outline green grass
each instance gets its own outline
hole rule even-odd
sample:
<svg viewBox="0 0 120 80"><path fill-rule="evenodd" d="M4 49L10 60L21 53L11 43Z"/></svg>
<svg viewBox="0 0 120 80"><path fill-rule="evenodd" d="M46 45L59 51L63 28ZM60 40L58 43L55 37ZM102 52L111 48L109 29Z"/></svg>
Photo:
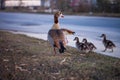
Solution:
<svg viewBox="0 0 120 80"><path fill-rule="evenodd" d="M111 57L107 56L92 52L87 54L78 52L78 50L74 48L68 46L67 49L67 50L64 54L60 54L54 55L53 49L51 47L48 43L48 42L41 39L38 39L30 37L24 35L14 34L4 31L0 31L0 80L120 80L120 59L118 58ZM66 61L63 63L60 62L64 59L66 58Z"/></svg>

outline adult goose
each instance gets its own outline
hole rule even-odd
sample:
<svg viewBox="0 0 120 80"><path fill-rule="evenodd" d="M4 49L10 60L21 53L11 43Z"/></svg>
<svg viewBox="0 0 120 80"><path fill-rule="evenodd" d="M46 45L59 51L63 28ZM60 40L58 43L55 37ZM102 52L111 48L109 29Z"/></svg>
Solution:
<svg viewBox="0 0 120 80"><path fill-rule="evenodd" d="M88 42L86 38L85 38L81 41L88 46L89 50L90 51L94 51L92 50L97 49L93 43L89 42Z"/></svg>
<svg viewBox="0 0 120 80"><path fill-rule="evenodd" d="M75 36L74 41L76 41L75 45L76 43L76 48L80 51L84 52L88 52L89 50L88 46L85 44L81 42L80 42L78 37L76 37Z"/></svg>
<svg viewBox="0 0 120 80"><path fill-rule="evenodd" d="M67 43L66 34L64 33L70 34L74 34L74 32L70 30L66 29L60 29L58 18L61 17L65 17L61 14L63 13L59 11L55 13L54 16L54 23L52 27L48 32L48 40L53 47L54 49L55 55L56 53L56 48L58 48L60 53L65 53L63 52L67 49L65 48Z"/></svg>
<svg viewBox="0 0 120 80"><path fill-rule="evenodd" d="M105 50L103 51L104 53L107 49L111 49L111 52L113 52L113 48L116 47L114 43L110 40L108 40L106 39L106 35L105 34L101 34L103 35L99 36L103 38L103 41L102 41L105 47Z"/></svg>

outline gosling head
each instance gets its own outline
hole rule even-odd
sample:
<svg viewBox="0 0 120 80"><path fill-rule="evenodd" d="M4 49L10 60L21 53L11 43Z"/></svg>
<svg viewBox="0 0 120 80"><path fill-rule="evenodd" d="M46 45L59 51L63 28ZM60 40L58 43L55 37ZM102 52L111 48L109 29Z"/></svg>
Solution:
<svg viewBox="0 0 120 80"><path fill-rule="evenodd" d="M75 37L73 41L79 41L79 38L77 37Z"/></svg>
<svg viewBox="0 0 120 80"><path fill-rule="evenodd" d="M87 39L85 37L82 41L83 43L87 43Z"/></svg>
<svg viewBox="0 0 120 80"><path fill-rule="evenodd" d="M105 36L107 35L103 34L99 37L107 37Z"/></svg>

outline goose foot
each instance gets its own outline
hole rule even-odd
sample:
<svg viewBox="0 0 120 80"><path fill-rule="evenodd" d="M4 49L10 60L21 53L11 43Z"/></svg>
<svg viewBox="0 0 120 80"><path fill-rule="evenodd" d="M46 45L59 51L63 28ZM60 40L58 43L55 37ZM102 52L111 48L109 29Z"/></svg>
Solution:
<svg viewBox="0 0 120 80"><path fill-rule="evenodd" d="M104 48L106 49L101 52L104 52L108 49Z"/></svg>
<svg viewBox="0 0 120 80"><path fill-rule="evenodd" d="M113 49L109 52L113 53Z"/></svg>

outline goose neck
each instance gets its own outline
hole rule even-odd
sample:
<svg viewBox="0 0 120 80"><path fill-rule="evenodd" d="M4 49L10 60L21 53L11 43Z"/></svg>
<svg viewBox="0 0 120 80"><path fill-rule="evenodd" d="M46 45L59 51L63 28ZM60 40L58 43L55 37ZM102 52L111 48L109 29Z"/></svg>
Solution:
<svg viewBox="0 0 120 80"><path fill-rule="evenodd" d="M105 37L104 35L103 40L106 41L106 36Z"/></svg>
<svg viewBox="0 0 120 80"><path fill-rule="evenodd" d="M87 40L84 40L84 43L87 43Z"/></svg>
<svg viewBox="0 0 120 80"><path fill-rule="evenodd" d="M58 17L54 16L54 22L56 25L59 21L58 22Z"/></svg>
<svg viewBox="0 0 120 80"><path fill-rule="evenodd" d="M79 43L79 39L77 39L77 43Z"/></svg>

